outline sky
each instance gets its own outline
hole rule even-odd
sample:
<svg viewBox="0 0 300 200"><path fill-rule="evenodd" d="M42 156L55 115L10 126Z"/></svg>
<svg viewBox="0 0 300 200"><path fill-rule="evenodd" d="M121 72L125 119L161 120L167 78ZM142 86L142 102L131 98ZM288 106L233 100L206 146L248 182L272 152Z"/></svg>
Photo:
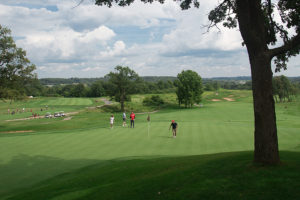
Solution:
<svg viewBox="0 0 300 200"><path fill-rule="evenodd" d="M128 66L141 76L175 76L183 70L195 70L202 78L221 77L250 76L250 67L246 48L242 45L242 39L238 29L227 29L219 26L220 30L212 29L208 32L205 26L209 24L208 17L208 12L217 5L218 0L202 0L199 9L193 8L182 12L177 1L166 0L165 4L155 3L147 4L137 1L128 7L121 7L115 6L111 8L96 6L93 0L86 0L78 6L79 0L0 0L0 24L10 29L17 45L25 50L29 59L37 68L35 72L39 78L68 78L72 77L87 78L102 77L114 70L116 65ZM288 70L274 75L300 76L300 55L291 59L288 65Z"/></svg>

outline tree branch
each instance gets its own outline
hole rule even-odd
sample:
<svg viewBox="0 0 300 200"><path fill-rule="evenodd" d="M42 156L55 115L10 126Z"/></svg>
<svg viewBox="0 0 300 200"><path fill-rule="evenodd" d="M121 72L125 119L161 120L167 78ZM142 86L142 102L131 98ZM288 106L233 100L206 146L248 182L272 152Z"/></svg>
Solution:
<svg viewBox="0 0 300 200"><path fill-rule="evenodd" d="M84 0L80 0L80 2L75 6L71 8L73 9L77 7L82 4Z"/></svg>
<svg viewBox="0 0 300 200"><path fill-rule="evenodd" d="M269 50L269 53L272 59L275 56L282 54L297 47L298 45L300 48L300 34L299 32L296 36L292 37L289 41L285 42L285 44L280 47L272 49Z"/></svg>
<svg viewBox="0 0 300 200"><path fill-rule="evenodd" d="M268 17L272 26L277 28L277 29L283 37L284 41L287 41L288 39L288 34L286 30L285 30L276 23L273 19L272 14L273 12L271 0L267 0L268 4L267 2L268 12ZM274 31L273 29L272 31Z"/></svg>

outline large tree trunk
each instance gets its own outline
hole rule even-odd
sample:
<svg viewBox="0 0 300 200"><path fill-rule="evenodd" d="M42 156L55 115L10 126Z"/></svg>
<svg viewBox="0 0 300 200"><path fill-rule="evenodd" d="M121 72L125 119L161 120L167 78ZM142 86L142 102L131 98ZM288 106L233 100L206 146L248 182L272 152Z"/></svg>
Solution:
<svg viewBox="0 0 300 200"><path fill-rule="evenodd" d="M120 102L121 106L121 110L123 113L125 109L124 106L124 101L122 101Z"/></svg>
<svg viewBox="0 0 300 200"><path fill-rule="evenodd" d="M255 142L254 158L254 162L266 164L275 164L279 163L278 142L277 136L276 119L275 109L272 88L272 81L271 58L267 44L265 35L264 17L261 10L261 0L236 0L237 9L237 13L240 31L246 45L248 52L251 68L252 80L253 96L254 106L255 128L254 138Z"/></svg>
<svg viewBox="0 0 300 200"><path fill-rule="evenodd" d="M275 105L272 92L272 79L271 60L267 56L261 55L260 56L249 53L250 62L251 66L252 77L253 99L254 106L255 128L255 140L254 161L258 163L271 164L277 164L279 161L278 143L276 122Z"/></svg>

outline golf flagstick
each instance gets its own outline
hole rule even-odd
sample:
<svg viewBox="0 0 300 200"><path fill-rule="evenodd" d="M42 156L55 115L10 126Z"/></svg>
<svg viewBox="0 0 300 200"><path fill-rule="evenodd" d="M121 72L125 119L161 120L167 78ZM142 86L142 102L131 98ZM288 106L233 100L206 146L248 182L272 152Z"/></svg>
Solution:
<svg viewBox="0 0 300 200"><path fill-rule="evenodd" d="M150 116L148 112L147 122L148 120L148 136L149 138L150 126Z"/></svg>
<svg viewBox="0 0 300 200"><path fill-rule="evenodd" d="M149 136L150 124L150 122L148 122L148 138Z"/></svg>

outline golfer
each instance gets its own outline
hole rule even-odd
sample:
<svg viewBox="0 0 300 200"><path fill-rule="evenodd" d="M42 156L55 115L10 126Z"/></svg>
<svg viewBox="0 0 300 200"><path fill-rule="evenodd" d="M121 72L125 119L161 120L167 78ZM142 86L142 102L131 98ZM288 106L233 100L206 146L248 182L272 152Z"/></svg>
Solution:
<svg viewBox="0 0 300 200"><path fill-rule="evenodd" d="M176 138L176 136L178 125L175 121L176 120L172 120L172 123L170 124L169 131L172 126L173 139L174 138Z"/></svg>
<svg viewBox="0 0 300 200"><path fill-rule="evenodd" d="M121 126L125 127L126 125L126 115L125 110L122 115L123 121L123 125Z"/></svg>
<svg viewBox="0 0 300 200"><path fill-rule="evenodd" d="M110 124L111 130L113 128L114 120L114 115L111 115L110 120Z"/></svg>
<svg viewBox="0 0 300 200"><path fill-rule="evenodd" d="M131 124L131 128L134 128L134 126L135 114L133 112L130 114Z"/></svg>

